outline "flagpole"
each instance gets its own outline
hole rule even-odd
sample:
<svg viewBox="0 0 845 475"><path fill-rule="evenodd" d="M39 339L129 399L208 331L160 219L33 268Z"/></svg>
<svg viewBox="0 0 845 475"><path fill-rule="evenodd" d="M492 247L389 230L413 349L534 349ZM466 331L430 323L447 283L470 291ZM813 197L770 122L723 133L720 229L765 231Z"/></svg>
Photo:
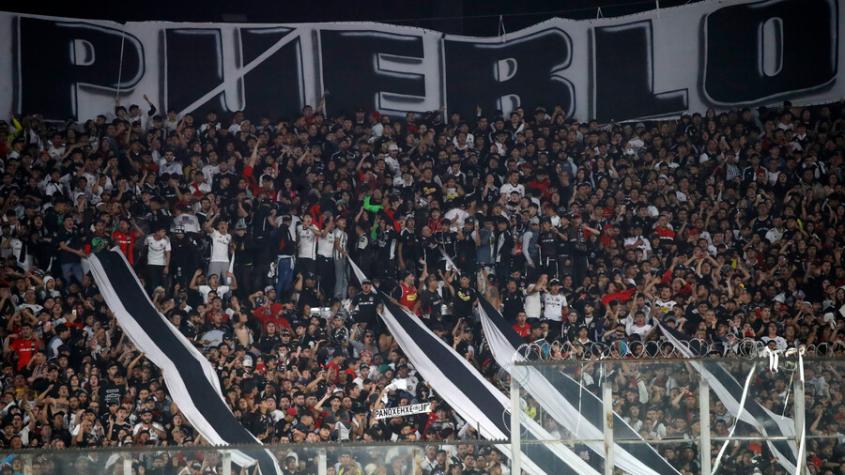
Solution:
<svg viewBox="0 0 845 475"><path fill-rule="evenodd" d="M613 410L612 401L613 397L612 390L612 383L606 378L601 387L602 392L603 414L604 425L603 429L605 452L604 471L605 475L613 475L614 471L614 451L613 428Z"/></svg>
<svg viewBox="0 0 845 475"><path fill-rule="evenodd" d="M511 428L510 432L511 436L511 469L510 473L513 475L521 475L521 457L522 453L521 446L521 427L520 416L521 412L519 386L515 377L511 376L510 388L511 412L510 424Z"/></svg>
<svg viewBox="0 0 845 475"><path fill-rule="evenodd" d="M712 472L711 465L711 444L710 421L710 392L708 380L703 377L699 377L699 399L700 421L700 436L699 449L701 473L708 474Z"/></svg>

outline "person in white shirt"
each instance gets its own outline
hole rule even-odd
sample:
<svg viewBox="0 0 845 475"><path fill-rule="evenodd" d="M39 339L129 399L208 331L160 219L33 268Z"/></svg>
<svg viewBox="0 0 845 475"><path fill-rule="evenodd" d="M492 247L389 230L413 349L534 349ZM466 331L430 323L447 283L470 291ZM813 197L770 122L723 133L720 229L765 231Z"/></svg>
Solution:
<svg viewBox="0 0 845 475"><path fill-rule="evenodd" d="M149 410L144 410L141 416L141 420L132 428L133 435L136 435L143 430L147 431L150 435L150 440L155 441L166 437L166 432L160 423L153 421L152 412Z"/></svg>
<svg viewBox="0 0 845 475"><path fill-rule="evenodd" d="M526 295L524 305L526 316L528 319L532 321L532 325L541 318L542 312L542 294L540 293L546 291L546 284L548 280L548 274L541 274L538 278L537 282L529 285L528 286L525 291Z"/></svg>
<svg viewBox="0 0 845 475"><path fill-rule="evenodd" d="M512 172L509 177L509 181L500 187L500 194L503 196L510 196L511 193L514 192L518 193L520 197L525 197L525 189L523 184L519 183L519 174L516 172Z"/></svg>
<svg viewBox="0 0 845 475"><path fill-rule="evenodd" d="M400 168L400 164L398 158L400 150L397 144L391 143L388 147L388 154L384 156L385 163L389 168L394 175L401 174Z"/></svg>
<svg viewBox="0 0 845 475"><path fill-rule="evenodd" d="M66 151L66 146L63 138L60 133L55 133L49 143L48 150L48 155L53 159L58 159L62 158Z"/></svg>
<svg viewBox="0 0 845 475"><path fill-rule="evenodd" d="M61 172L54 169L42 182L40 186L42 191L46 196L51 197L55 194L63 195L67 195L66 184L61 179Z"/></svg>
<svg viewBox="0 0 845 475"><path fill-rule="evenodd" d="M158 172L159 176L166 174L183 176L182 162L175 160L175 154L173 150L165 150L163 159L159 163L159 168Z"/></svg>
<svg viewBox="0 0 845 475"><path fill-rule="evenodd" d="M55 334L48 343L47 352L48 359L53 360L59 356L59 348L70 340L70 329L64 324L60 324L56 326Z"/></svg>
<svg viewBox="0 0 845 475"><path fill-rule="evenodd" d="M175 214L172 222L171 229L182 228L184 233L198 233L202 230L198 219L195 214L193 214L189 208L181 206L175 206Z"/></svg>
<svg viewBox="0 0 845 475"><path fill-rule="evenodd" d="M164 122L165 129L169 132L176 131L178 127L181 120L177 113L175 109L170 109L172 110L167 111L166 116Z"/></svg>
<svg viewBox="0 0 845 475"><path fill-rule="evenodd" d="M778 327L774 322L770 322L767 327L767 334L761 337L761 339L768 347L774 351L783 352L787 350L788 346L787 340L778 334Z"/></svg>
<svg viewBox="0 0 845 475"><path fill-rule="evenodd" d="M202 170L202 174L204 175L206 183L213 183L214 178L216 174L220 172L220 167L218 163L217 154L209 154L209 163L203 166Z"/></svg>
<svg viewBox="0 0 845 475"><path fill-rule="evenodd" d="M209 218L206 222L204 227L212 242L210 258L207 275L215 274L222 278L229 272L230 263L229 258L230 249L232 245L232 236L228 232L228 222L222 220L217 223L216 228L212 228L212 223L218 219L216 215Z"/></svg>
<svg viewBox="0 0 845 475"><path fill-rule="evenodd" d="M550 280L550 291L546 292L543 299L544 306L543 319L549 323L549 335L555 338L559 337L561 333L563 310L568 304L566 297L560 292L561 288L561 282L557 279Z"/></svg>
<svg viewBox="0 0 845 475"><path fill-rule="evenodd" d="M645 313L641 311L637 311L633 318L629 315L626 319L625 323L626 327L626 333L629 337L634 334L639 335L641 341L644 341L649 334L654 330L654 326L648 323L647 324Z"/></svg>
<svg viewBox="0 0 845 475"><path fill-rule="evenodd" d="M776 216L774 219L773 226L766 232L765 237L770 243L774 244L779 242L783 238L785 230L783 223L783 218L780 216Z"/></svg>
<svg viewBox="0 0 845 475"><path fill-rule="evenodd" d="M148 235L145 239L144 243L146 248L147 256L144 278L148 292L152 293L158 286L163 286L165 276L168 274L171 255L171 244L164 228L158 230L152 235Z"/></svg>
<svg viewBox="0 0 845 475"><path fill-rule="evenodd" d="M642 226L637 223L632 226L632 236L624 239L624 247L627 249L637 249L638 251L640 261L647 261L653 249L649 240L642 235Z"/></svg>
<svg viewBox="0 0 845 475"><path fill-rule="evenodd" d="M230 295L233 290L237 290L237 282L233 274L228 272L226 273L229 279L230 285L221 285L219 276L216 274L209 275L206 284L199 284L199 279L202 274L201 270L197 270L192 279L189 285L190 288L197 291L202 295L204 304L208 304L210 300L210 293L215 292L218 297L225 299Z"/></svg>
<svg viewBox="0 0 845 475"><path fill-rule="evenodd" d="M316 249L317 239L320 232L319 228L312 223L312 218L309 214L305 214L302 218L302 222L296 226L295 236L297 243L297 258L294 275L301 273L303 274L314 273L316 269Z"/></svg>
<svg viewBox="0 0 845 475"><path fill-rule="evenodd" d="M659 296L654 300L654 306L657 311L660 315L664 315L673 312L677 302L672 299L672 290L667 286L663 286L660 290Z"/></svg>

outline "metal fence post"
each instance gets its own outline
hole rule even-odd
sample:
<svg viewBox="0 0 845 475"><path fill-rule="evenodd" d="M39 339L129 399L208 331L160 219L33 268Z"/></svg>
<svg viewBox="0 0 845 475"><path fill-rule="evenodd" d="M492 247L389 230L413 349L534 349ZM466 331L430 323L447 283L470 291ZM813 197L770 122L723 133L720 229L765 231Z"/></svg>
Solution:
<svg viewBox="0 0 845 475"><path fill-rule="evenodd" d="M130 454L126 454L128 455L124 457L123 462L123 474L126 475L132 475L132 462L133 462Z"/></svg>
<svg viewBox="0 0 845 475"><path fill-rule="evenodd" d="M796 447L800 447L802 435L806 429L805 426L806 417L805 410L805 388L803 383L797 376L794 380L794 395L793 399L794 411L795 439ZM806 473L806 447L803 456L801 460L797 460L797 469L796 473L803 475Z"/></svg>
<svg viewBox="0 0 845 475"><path fill-rule="evenodd" d="M511 426L511 475L521 475L521 423L520 418L521 414L520 399L520 392L519 385L512 373L510 387L511 411L511 416L510 420Z"/></svg>
<svg viewBox="0 0 845 475"><path fill-rule="evenodd" d="M706 379L702 378L699 381L699 394L700 426L699 449L701 472L703 474L711 474L711 439L710 416L710 397L709 384Z"/></svg>
<svg viewBox="0 0 845 475"><path fill-rule="evenodd" d="M318 449L318 475L327 475L327 456L325 447Z"/></svg>
<svg viewBox="0 0 845 475"><path fill-rule="evenodd" d="M603 427L605 456L604 475L613 475L614 471L614 460L613 419L612 394L612 383L606 378L602 385L603 419L604 422Z"/></svg>
<svg viewBox="0 0 845 475"><path fill-rule="evenodd" d="M222 467L222 475L232 475L232 463L231 452L228 450L224 450L222 454L222 461L221 459Z"/></svg>

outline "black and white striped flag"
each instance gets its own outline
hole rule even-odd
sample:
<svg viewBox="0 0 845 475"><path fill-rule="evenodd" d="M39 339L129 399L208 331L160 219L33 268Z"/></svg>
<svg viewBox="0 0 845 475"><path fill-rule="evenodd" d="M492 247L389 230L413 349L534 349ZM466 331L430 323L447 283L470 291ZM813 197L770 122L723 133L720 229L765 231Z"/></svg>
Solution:
<svg viewBox="0 0 845 475"><path fill-rule="evenodd" d="M243 444L261 444L235 417L225 401L217 374L208 360L162 315L155 308L128 262L117 247L111 250L99 252L88 257L91 272L106 303L127 337L154 364L161 370L168 390L183 416L211 445ZM257 463L263 475L283 474L270 450L251 450L248 455L242 451L232 451L232 461L241 466L251 466Z"/></svg>
<svg viewBox="0 0 845 475"><path fill-rule="evenodd" d="M577 439L585 439L584 443L603 458L603 407L601 399L568 375L558 371L539 371L533 367L514 364L524 359L517 351L524 341L505 320L503 316L484 297L480 297L478 308L484 334L493 355L498 364L520 382L525 391L539 403L542 408ZM631 443L615 442L614 465L626 472L641 475L674 475L680 473L649 444L645 443L637 432L626 423L618 414L614 413L613 433L616 441L630 441Z"/></svg>
<svg viewBox="0 0 845 475"><path fill-rule="evenodd" d="M481 437L490 440L506 440L510 438L510 400L481 375L470 363L430 330L417 316L385 295L380 293L379 298L383 306L381 316L388 330L415 368L445 402L462 418L478 430ZM559 442L535 422L526 416L522 420L522 466L525 471L534 475L598 475L597 471L567 446ZM359 282L367 278L350 258L349 262ZM510 457L510 447L505 445L500 448L505 455Z"/></svg>
<svg viewBox="0 0 845 475"><path fill-rule="evenodd" d="M703 378L707 379L710 387L732 416L750 425L761 434L761 438L772 437L780 438L780 440L766 440L767 445L780 464L790 473L794 473L796 469L797 449L794 439L795 432L793 419L776 414L760 404L752 398L748 398L743 407L741 403L745 387L717 360L694 360L689 363ZM666 338L684 358L694 358L701 355L682 343L684 337L675 330L668 328L658 321L657 324ZM783 437L790 438L788 442Z"/></svg>

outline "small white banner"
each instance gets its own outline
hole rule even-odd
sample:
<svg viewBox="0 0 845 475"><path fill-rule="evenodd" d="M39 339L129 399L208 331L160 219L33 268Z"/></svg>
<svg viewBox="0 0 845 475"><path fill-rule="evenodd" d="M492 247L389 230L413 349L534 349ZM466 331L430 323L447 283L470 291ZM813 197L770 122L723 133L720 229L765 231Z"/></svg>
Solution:
<svg viewBox="0 0 845 475"><path fill-rule="evenodd" d="M385 419L386 418L399 417L431 412L431 403L423 403L421 404L416 404L389 408L377 409L375 414L377 420Z"/></svg>

